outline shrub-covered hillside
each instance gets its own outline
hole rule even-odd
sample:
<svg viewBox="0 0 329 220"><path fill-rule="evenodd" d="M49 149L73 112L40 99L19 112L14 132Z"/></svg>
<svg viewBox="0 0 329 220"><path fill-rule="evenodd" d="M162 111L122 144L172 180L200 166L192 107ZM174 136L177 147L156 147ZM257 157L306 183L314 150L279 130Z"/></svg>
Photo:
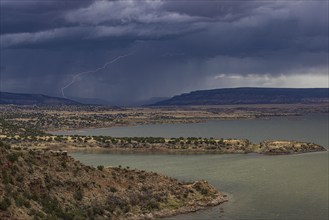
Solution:
<svg viewBox="0 0 329 220"><path fill-rule="evenodd" d="M12 150L9 145L0 142L0 219L123 219L140 219L152 217L166 216L196 210L209 205L215 205L224 201L222 195L205 181L197 181L193 183L183 183L171 178L154 173L126 168L105 168L101 166L96 168L84 165L67 155L66 152L56 151L26 150L18 148Z"/></svg>

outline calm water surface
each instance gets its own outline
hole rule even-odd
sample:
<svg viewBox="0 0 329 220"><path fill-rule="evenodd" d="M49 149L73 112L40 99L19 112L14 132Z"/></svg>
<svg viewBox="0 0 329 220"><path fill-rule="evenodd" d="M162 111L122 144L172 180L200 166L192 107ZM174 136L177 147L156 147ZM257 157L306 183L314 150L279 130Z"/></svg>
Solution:
<svg viewBox="0 0 329 220"><path fill-rule="evenodd" d="M127 153L112 153L106 151L102 152L83 152L73 153L72 156L88 165L127 166L153 171L187 181L201 179L205 179L220 190L228 194L230 201L219 206L194 213L168 218L168 220L197 219L287 219L295 220L300 219L328 219L328 152L313 153L296 155L276 156L266 156L254 154L243 155L175 154ZM202 124L160 125L139 126L90 130L82 132L77 130L76 134L123 136L185 136L230 137L247 138L253 141L259 141L265 139L293 139L311 141L328 146L328 115L311 115L313 116L280 118L266 120L262 119L246 120L216 121Z"/></svg>
<svg viewBox="0 0 329 220"><path fill-rule="evenodd" d="M230 138L245 138L255 142L259 142L266 139L277 139L311 141L328 147L328 127L329 119L328 114L319 114L317 115L313 115L289 117L274 117L267 119L233 120L218 120L205 123L191 124L167 124L145 125L118 127L95 129L87 129L63 132L57 132L57 134L69 134L92 135L107 135L115 137L153 136L168 137L190 137L188 136L203 137Z"/></svg>

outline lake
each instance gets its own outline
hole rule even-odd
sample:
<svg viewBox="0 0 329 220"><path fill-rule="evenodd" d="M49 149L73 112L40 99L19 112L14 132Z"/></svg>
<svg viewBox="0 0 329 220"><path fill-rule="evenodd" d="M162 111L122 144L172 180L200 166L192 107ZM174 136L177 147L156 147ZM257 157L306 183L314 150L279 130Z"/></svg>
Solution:
<svg viewBox="0 0 329 220"><path fill-rule="evenodd" d="M263 118L240 120L218 120L205 123L185 124L166 124L144 125L91 129L85 129L72 131L56 132L56 134L62 134L95 135L106 135L116 137L152 136L159 137L188 137L192 136L196 137L235 138L248 139L254 142L259 142L266 139L297 140L314 142L322 145L328 148L328 127L329 119L328 114L316 114L316 115L281 117Z"/></svg>
<svg viewBox="0 0 329 220"><path fill-rule="evenodd" d="M75 158L88 165L123 166L128 166L146 170L153 171L187 181L205 179L221 191L229 194L229 202L221 205L194 213L167 218L167 220L198 219L289 219L293 220L300 219L328 219L328 152L311 153L295 155L267 156L255 154L241 155L183 154L137 153L112 153L106 151L102 152L79 152L70 154ZM74 131L68 132L72 134L124 136L161 136L170 137L189 136L247 138L255 142L267 139L291 139L315 142L328 147L328 115L310 115L301 117L279 117L267 119L233 120L212 121L207 123L192 124L147 125Z"/></svg>

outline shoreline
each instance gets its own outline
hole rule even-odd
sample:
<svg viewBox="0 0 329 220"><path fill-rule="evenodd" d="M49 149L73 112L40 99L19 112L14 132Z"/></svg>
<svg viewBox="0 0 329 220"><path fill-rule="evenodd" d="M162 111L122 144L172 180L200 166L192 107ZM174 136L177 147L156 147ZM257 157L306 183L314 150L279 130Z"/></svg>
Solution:
<svg viewBox="0 0 329 220"><path fill-rule="evenodd" d="M21 199L28 203L24 208L14 202L16 197L9 193L6 197L10 202L0 214L0 218L4 220L8 216L20 219L32 219L30 210L34 209L43 215L57 217L69 215L71 209L76 210L83 216L88 216L90 212L85 212L85 208L91 206L105 211L97 212L97 216L104 218L139 220L160 218L195 212L210 207L216 206L228 201L228 197L203 179L190 182L183 182L168 176L136 169L108 167L99 166L95 167L85 165L64 152L60 153L51 151L16 149L0 142L0 156L1 166L11 170L18 164L25 164L16 171L26 182L19 181L11 171L13 180L5 184L12 186L14 191L19 194ZM43 193L47 193L47 198L56 208L56 212L47 208L48 203L44 203ZM31 190L38 195L31 200L27 193ZM70 204L71 208L67 211L64 204ZM4 183L0 182L0 193L4 187ZM28 167L32 160L34 166ZM55 201L64 201L63 204Z"/></svg>

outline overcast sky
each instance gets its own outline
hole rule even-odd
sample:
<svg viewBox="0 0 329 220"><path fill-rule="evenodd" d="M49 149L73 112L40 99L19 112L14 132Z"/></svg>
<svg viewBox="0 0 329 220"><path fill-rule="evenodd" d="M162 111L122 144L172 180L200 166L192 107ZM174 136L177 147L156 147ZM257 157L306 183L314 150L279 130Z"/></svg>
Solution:
<svg viewBox="0 0 329 220"><path fill-rule="evenodd" d="M152 97L167 97L193 90L217 88L250 86L259 87L328 87L328 1L315 1L309 0L291 1L203 1L159 1L101 1L63 0L40 1L28 0L1 0L1 91L39 93L57 96L98 98L107 100L117 104L127 104Z"/></svg>

